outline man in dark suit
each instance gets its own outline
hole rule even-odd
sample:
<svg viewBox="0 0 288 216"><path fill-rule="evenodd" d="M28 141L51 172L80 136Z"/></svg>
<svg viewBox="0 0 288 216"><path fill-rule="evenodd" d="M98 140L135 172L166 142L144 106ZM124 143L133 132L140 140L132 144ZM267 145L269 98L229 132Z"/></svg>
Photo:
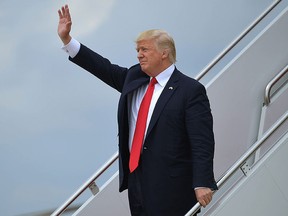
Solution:
<svg viewBox="0 0 288 216"><path fill-rule="evenodd" d="M83 45L70 36L70 32L72 24L68 6L66 5L58 11L59 15L58 35L64 44L63 49L68 52L70 60L91 73L121 93L118 110L119 144L119 168L120 192L128 188L129 203L132 216L180 216L185 214L198 200L204 208L212 199L212 191L217 188L214 178L213 169L214 146L213 123L210 107L205 88L200 83L178 71L174 64L176 60L176 52L173 39L163 30L151 30L143 32L136 41L139 63L128 69L111 63L106 59ZM147 108L142 108L142 98L150 97ZM145 120L140 120L142 112L146 112ZM140 145L136 151L135 143L138 138ZM138 132L139 128L143 128L142 132ZM141 126L138 121L144 122ZM153 80L153 85L148 83Z"/></svg>

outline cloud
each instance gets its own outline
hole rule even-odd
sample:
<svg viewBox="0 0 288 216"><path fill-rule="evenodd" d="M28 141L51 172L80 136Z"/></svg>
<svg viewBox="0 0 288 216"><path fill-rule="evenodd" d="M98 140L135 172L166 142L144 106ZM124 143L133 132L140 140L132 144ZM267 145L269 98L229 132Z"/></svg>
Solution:
<svg viewBox="0 0 288 216"><path fill-rule="evenodd" d="M87 2L79 1L71 1L71 3L69 3L70 12L72 17L74 35L75 37L79 37L87 35L94 31L102 25L109 16L116 2L116 0L94 0L90 1L85 1Z"/></svg>

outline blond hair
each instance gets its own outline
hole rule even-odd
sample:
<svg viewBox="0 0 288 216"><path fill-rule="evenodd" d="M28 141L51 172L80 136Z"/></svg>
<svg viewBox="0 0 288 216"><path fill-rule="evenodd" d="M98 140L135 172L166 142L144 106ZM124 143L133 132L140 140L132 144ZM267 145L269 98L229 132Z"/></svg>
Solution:
<svg viewBox="0 0 288 216"><path fill-rule="evenodd" d="M140 33L135 42L137 43L143 40L149 40L151 39L155 41L156 48L160 51L164 50L168 50L169 57L169 61L172 63L175 63L176 61L176 52L175 43L173 39L166 31L157 29L151 29L153 30L148 30L141 33Z"/></svg>

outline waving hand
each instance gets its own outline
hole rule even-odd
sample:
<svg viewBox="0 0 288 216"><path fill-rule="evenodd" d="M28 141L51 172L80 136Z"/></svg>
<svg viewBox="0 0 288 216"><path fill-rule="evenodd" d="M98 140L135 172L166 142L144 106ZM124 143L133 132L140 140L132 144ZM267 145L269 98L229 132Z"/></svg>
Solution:
<svg viewBox="0 0 288 216"><path fill-rule="evenodd" d="M64 5L66 6L62 6L62 8L58 10L59 18L58 30L58 34L60 38L64 44L65 45L69 43L71 39L70 33L72 24L72 22L70 14L68 5Z"/></svg>

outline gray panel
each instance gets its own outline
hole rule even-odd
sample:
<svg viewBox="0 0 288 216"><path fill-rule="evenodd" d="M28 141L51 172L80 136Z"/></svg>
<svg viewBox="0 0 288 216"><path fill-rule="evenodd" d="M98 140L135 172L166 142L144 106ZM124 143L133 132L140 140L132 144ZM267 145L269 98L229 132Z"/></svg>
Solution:
<svg viewBox="0 0 288 216"><path fill-rule="evenodd" d="M260 126L258 137L261 138L261 137L278 119L288 111L288 82L286 85L282 87L276 95L271 98L271 102L268 106L264 106L262 110L262 112ZM260 148L257 154L257 156L261 157L261 155L264 155L274 143L275 142L271 142L264 145ZM278 136L281 136L281 131L280 131ZM283 131L286 131L284 127Z"/></svg>
<svg viewBox="0 0 288 216"><path fill-rule="evenodd" d="M277 215L281 216L287 215L288 209L288 191L286 186L288 181L288 176L287 167L283 165L288 163L288 158L286 157L288 153L288 133L285 138L281 140L278 145L274 147L277 150L272 150L258 166L254 168L254 170L252 174L243 180L242 184L241 184L233 190L230 196L223 200L218 209L211 214L214 216L231 216L254 215L258 216L259 215L264 216Z"/></svg>
<svg viewBox="0 0 288 216"><path fill-rule="evenodd" d="M268 160L266 165L268 170L271 174L272 175L275 182L275 184L277 184L280 191L286 199L286 206L288 203L288 189L287 185L288 181L288 169L287 167L288 161L287 157L288 153L288 140L286 137L286 145L283 145L277 149L273 155Z"/></svg>
<svg viewBox="0 0 288 216"><path fill-rule="evenodd" d="M217 180L257 139L264 92L266 86L269 81L286 66L288 59L288 45L287 41L288 35L288 14L287 9L274 21L234 59L207 85L207 92L210 99L212 111L214 118L214 127L216 144L215 161L215 171Z"/></svg>
<svg viewBox="0 0 288 216"><path fill-rule="evenodd" d="M121 193L119 193L118 188L119 187L118 180L118 171L116 174L112 176L110 180L105 184L101 190L95 197L91 197L91 199L87 200L85 204L73 215L76 216L80 216L97 215L102 216L123 215L130 215L130 212L128 204L128 200L127 191L125 191Z"/></svg>

